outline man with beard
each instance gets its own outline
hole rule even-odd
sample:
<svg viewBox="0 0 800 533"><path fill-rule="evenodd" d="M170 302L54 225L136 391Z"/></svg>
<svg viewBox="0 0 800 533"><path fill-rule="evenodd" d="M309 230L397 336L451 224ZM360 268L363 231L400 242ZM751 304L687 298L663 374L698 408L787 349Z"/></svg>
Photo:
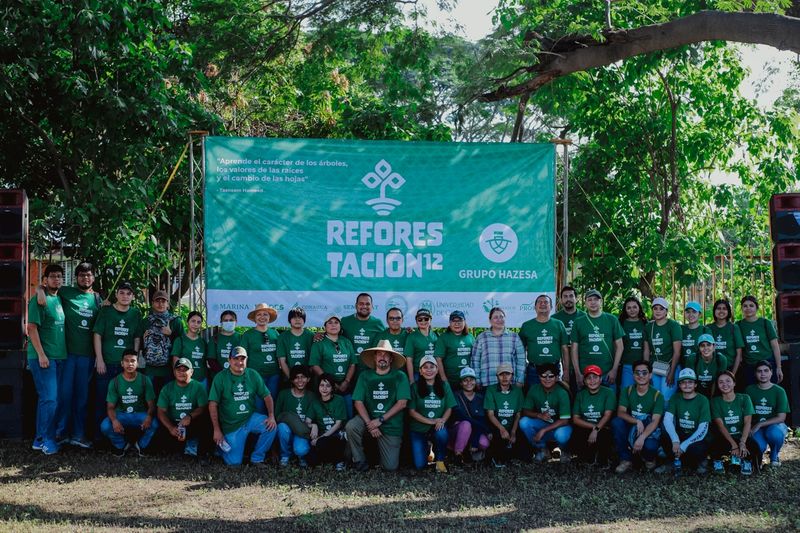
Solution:
<svg viewBox="0 0 800 533"><path fill-rule="evenodd" d="M346 338L352 342L357 356L359 356L366 349L373 345L375 337L379 332L383 331L385 327L381 320L375 317L371 316L373 309L373 303L371 295L367 293L362 293L357 296L355 305L356 311L354 314L346 316L341 319L341 334ZM367 368L359 361L357 366L359 373Z"/></svg>

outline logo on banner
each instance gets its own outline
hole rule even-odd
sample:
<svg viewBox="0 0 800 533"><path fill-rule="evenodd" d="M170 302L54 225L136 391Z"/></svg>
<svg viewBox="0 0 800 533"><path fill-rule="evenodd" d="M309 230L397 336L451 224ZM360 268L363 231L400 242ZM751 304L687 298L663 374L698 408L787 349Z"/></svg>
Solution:
<svg viewBox="0 0 800 533"><path fill-rule="evenodd" d="M401 201L386 197L387 187L397 190L407 181L398 173L392 171L392 167L386 160L382 159L376 165L373 172L367 173L361 180L368 188L373 189L380 187L380 196L369 200L365 203L373 208L378 215L385 216L389 215L397 206L401 205Z"/></svg>
<svg viewBox="0 0 800 533"><path fill-rule="evenodd" d="M490 312L493 308L500 307L500 303L499 300L493 298L489 298L483 302L483 307L486 312Z"/></svg>
<svg viewBox="0 0 800 533"><path fill-rule="evenodd" d="M392 308L396 308L400 309L404 316L406 314L408 307L407 303L404 298L398 295L394 295L387 298L386 302L386 307L387 311Z"/></svg>
<svg viewBox="0 0 800 533"><path fill-rule="evenodd" d="M422 300L419 304L418 310L419 309L426 309L429 311L433 312L433 310L434 304L432 300Z"/></svg>
<svg viewBox="0 0 800 533"><path fill-rule="evenodd" d="M482 232L479 239L479 245L481 252L485 258L495 263L503 263L513 258L517 252L518 246L518 237L512 228L504 224L498 223L487 226Z"/></svg>

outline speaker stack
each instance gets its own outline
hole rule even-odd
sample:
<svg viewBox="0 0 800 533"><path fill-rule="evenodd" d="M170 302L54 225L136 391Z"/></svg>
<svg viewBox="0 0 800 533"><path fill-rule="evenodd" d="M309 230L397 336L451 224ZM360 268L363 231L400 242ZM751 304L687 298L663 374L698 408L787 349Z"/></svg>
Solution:
<svg viewBox="0 0 800 533"><path fill-rule="evenodd" d="M770 202L770 218L771 234L774 245L773 250L773 278L777 292L775 307L779 337L783 344L782 356L784 373L783 385L789 397L791 412L788 418L792 426L800 425L800 193L774 195Z"/></svg>
<svg viewBox="0 0 800 533"><path fill-rule="evenodd" d="M23 388L26 380L24 371L25 359L26 293L28 285L28 201L24 190L0 189L0 438L21 438L23 434Z"/></svg>

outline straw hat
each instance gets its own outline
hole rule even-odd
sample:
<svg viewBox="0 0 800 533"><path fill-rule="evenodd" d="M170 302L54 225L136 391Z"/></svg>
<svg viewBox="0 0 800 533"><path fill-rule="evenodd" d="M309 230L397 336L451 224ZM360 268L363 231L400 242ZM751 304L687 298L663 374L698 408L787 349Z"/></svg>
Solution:
<svg viewBox="0 0 800 533"><path fill-rule="evenodd" d="M375 347L366 349L361 352L360 357L363 364L372 369L375 369L375 358L374 356L377 351L383 351L392 354L392 366L396 369L402 368L405 364L405 358L402 354L392 349L391 341L384 339L379 341Z"/></svg>
<svg viewBox="0 0 800 533"><path fill-rule="evenodd" d="M264 310L268 311L269 317L269 323L274 322L277 318L278 314L276 310L265 303L257 303L253 310L248 313L247 317L250 321L255 322L255 316L257 312Z"/></svg>

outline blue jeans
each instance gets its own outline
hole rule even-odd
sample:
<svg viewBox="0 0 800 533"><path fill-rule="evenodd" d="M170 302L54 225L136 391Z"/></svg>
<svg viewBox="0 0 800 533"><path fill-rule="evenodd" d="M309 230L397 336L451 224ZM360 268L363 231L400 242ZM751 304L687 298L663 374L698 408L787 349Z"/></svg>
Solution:
<svg viewBox="0 0 800 533"><path fill-rule="evenodd" d="M42 442L49 449L57 450L56 435L57 409L59 398L58 384L63 378L63 373L65 365L65 360L58 360L50 359L48 368L40 368L38 357L34 359L28 359L28 365L32 374L38 397L36 425L36 440Z"/></svg>
<svg viewBox="0 0 800 533"><path fill-rule="evenodd" d="M70 437L77 440L85 440L85 421L87 414L87 406L90 381L94 365L94 358L75 354L69 354L65 362L63 375L59 385L59 406L57 412L56 435L60 437Z"/></svg>
<svg viewBox="0 0 800 533"><path fill-rule="evenodd" d="M116 376L122 373L122 368L120 364L106 363L106 371L105 375L96 374L95 386L96 390L95 405L95 431L94 439L97 443L102 436L101 423L106 417L106 400L109 384Z"/></svg>
<svg viewBox="0 0 800 533"><path fill-rule="evenodd" d="M449 435L446 426L437 431L431 425L431 429L425 433L421 433L413 431L409 432L412 453L414 465L417 470L423 469L427 465L427 461L429 450L429 442L433 442L434 456L436 461L444 461L446 454Z"/></svg>
<svg viewBox="0 0 800 533"><path fill-rule="evenodd" d="M130 428L135 430L140 428L147 415L147 412L135 412L131 413L117 412L116 417L126 430ZM118 449L123 449L126 444L125 434L116 433L113 428L110 418L106 417L101 424L101 431L111 442L114 447ZM154 417L149 428L143 432L142 436L137 440L140 449L145 449L149 444L158 427L158 420Z"/></svg>
<svg viewBox="0 0 800 533"><path fill-rule="evenodd" d="M681 368L679 364L675 371L673 385L671 386L667 385L667 378L652 373L651 385L663 395L665 404L667 406L670 398L672 397L677 390L677 381Z"/></svg>
<svg viewBox="0 0 800 533"><path fill-rule="evenodd" d="M269 391L274 403L277 400L278 392L278 388L280 381L281 373L269 376L262 376L265 385ZM258 413L266 414L266 407L262 397L257 397L255 403L255 408Z"/></svg>
<svg viewBox="0 0 800 533"><path fill-rule="evenodd" d="M628 386L635 384L633 372L633 365L623 364L621 374L619 382L621 388L623 389Z"/></svg>
<svg viewBox="0 0 800 533"><path fill-rule="evenodd" d="M632 461L633 456L629 440L631 432L636 426L618 417L611 419L611 427L618 455L621 461ZM652 434L645 439L644 444L640 453L643 460L649 462L655 460L660 443L658 437L654 437ZM646 426L650 422L644 422ZM658 433L658 429L652 433Z"/></svg>
<svg viewBox="0 0 800 533"><path fill-rule="evenodd" d="M779 454L788 433L788 426L784 423L776 423L762 428L752 434L752 438L756 441L762 454L765 453L768 445L770 449L770 460L773 461L779 460Z"/></svg>
<svg viewBox="0 0 800 533"><path fill-rule="evenodd" d="M294 435L290 427L284 423L279 423L277 427L281 453L281 458L289 459L293 453L299 458L306 456L310 450L310 440Z"/></svg>
<svg viewBox="0 0 800 533"><path fill-rule="evenodd" d="M263 463L266 453L273 443L277 430L268 430L265 424L268 418L264 415L259 413L253 413L245 423L237 429L229 433L225 434L224 438L231 448L229 452L224 452L220 449L221 456L227 465L239 465L242 463L246 441L249 434L253 433L259 435L257 442L250 458L250 463Z"/></svg>
<svg viewBox="0 0 800 533"><path fill-rule="evenodd" d="M563 426L547 432L539 442L534 442L534 437L536 433L550 424L540 419L525 417L520 417L519 428L523 433L532 446L538 450L544 449L548 442L555 441L563 453L566 452L568 443L572 434L572 427L569 425Z"/></svg>
<svg viewBox="0 0 800 533"><path fill-rule="evenodd" d="M609 383L608 378L608 374L604 374L602 377L601 383L602 385L607 387L614 391L616 394L617 390L617 381L616 381L612 384Z"/></svg>

